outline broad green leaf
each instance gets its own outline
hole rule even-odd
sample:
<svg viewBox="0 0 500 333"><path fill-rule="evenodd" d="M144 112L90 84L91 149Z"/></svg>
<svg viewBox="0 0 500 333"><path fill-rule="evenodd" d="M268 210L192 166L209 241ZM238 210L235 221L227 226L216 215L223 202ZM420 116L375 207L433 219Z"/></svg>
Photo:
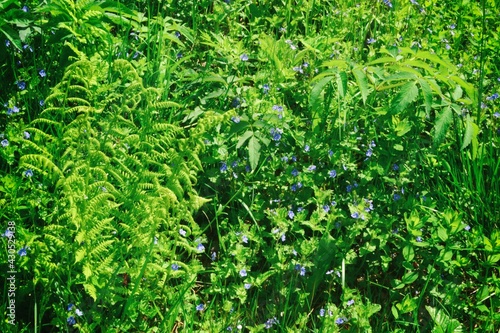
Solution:
<svg viewBox="0 0 500 333"><path fill-rule="evenodd" d="M249 130L248 130L240 137L236 146L236 149L240 148L250 137L254 135L254 132Z"/></svg>
<svg viewBox="0 0 500 333"><path fill-rule="evenodd" d="M452 111L450 107L446 107L438 116L434 127L434 135L433 140L436 145L442 142L445 136L449 126L453 120L453 116Z"/></svg>
<svg viewBox="0 0 500 333"><path fill-rule="evenodd" d="M310 107L313 113L319 112L323 103L323 99L321 95L322 92L324 88L334 77L332 76L327 76L317 82L314 86L311 91L309 102Z"/></svg>
<svg viewBox="0 0 500 333"><path fill-rule="evenodd" d="M396 114L401 112L411 103L415 101L418 96L418 89L416 85L416 81L411 81L403 85L401 89L397 94L393 100L391 104L390 111L388 111L392 114Z"/></svg>
<svg viewBox="0 0 500 333"><path fill-rule="evenodd" d="M366 105L366 101L369 94L369 87L366 75L362 69L358 67L353 69L352 72L354 76L360 90L364 105L365 103Z"/></svg>
<svg viewBox="0 0 500 333"><path fill-rule="evenodd" d="M478 141L477 136L479 132L479 128L472 120L470 116L471 115L467 115L466 124L466 128L461 148L462 150L466 148L472 141L473 154L473 156L474 160L477 155Z"/></svg>
<svg viewBox="0 0 500 333"><path fill-rule="evenodd" d="M413 283L418 277L418 272L414 271L410 271L406 273L405 273L402 278L402 283L406 284L407 285Z"/></svg>
<svg viewBox="0 0 500 333"><path fill-rule="evenodd" d="M260 150L261 146L258 140L255 136L252 136L249 141L248 149L249 153L249 158L250 166L252 170L256 170L259 161L260 155Z"/></svg>
<svg viewBox="0 0 500 333"><path fill-rule="evenodd" d="M406 261L410 261L413 260L415 253L412 245L409 244L404 247L402 253L403 251L403 256Z"/></svg>
<svg viewBox="0 0 500 333"><path fill-rule="evenodd" d="M347 90L347 74L343 71L337 74L337 84L340 97L344 98L346 94Z"/></svg>
<svg viewBox="0 0 500 333"><path fill-rule="evenodd" d="M432 90L430 86L425 78L420 78L418 79L417 79L420 85L420 87L424 97L424 105L425 103L426 114L429 115L432 107L432 101L433 99Z"/></svg>

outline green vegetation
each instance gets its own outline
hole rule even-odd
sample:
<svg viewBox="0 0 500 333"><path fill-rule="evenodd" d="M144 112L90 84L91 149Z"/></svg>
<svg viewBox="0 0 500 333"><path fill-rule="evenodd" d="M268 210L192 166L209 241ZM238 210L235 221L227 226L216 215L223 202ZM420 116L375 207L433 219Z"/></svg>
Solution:
<svg viewBox="0 0 500 333"><path fill-rule="evenodd" d="M496 0L394 1L249 0L157 2L141 0L58 0L36 1L0 0L0 210L2 294L0 332L21 332L498 332L500 328L500 179L500 35L499 4Z"/></svg>

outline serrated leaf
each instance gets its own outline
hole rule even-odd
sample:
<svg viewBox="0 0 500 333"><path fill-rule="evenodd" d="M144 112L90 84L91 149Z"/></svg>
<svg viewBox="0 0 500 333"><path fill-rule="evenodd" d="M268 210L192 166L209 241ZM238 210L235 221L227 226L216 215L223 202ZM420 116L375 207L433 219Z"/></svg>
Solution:
<svg viewBox="0 0 500 333"><path fill-rule="evenodd" d="M477 149L478 143L477 136L479 132L479 128L472 120L470 116L471 115L467 115L466 124L466 128L465 132L461 149L465 149L472 141L473 147L473 157L474 159L477 154Z"/></svg>
<svg viewBox="0 0 500 333"><path fill-rule="evenodd" d="M401 89L397 94L393 100L389 112L391 114L396 114L404 111L407 106L411 103L415 101L418 96L418 88L416 85L416 81L410 81L403 85Z"/></svg>
<svg viewBox="0 0 500 333"><path fill-rule="evenodd" d="M340 97L344 98L346 94L347 90L347 74L344 72L339 72L341 73L337 73L337 81L338 91L340 95Z"/></svg>
<svg viewBox="0 0 500 333"><path fill-rule="evenodd" d="M91 284L85 284L83 285L86 291L93 299L95 302L97 299L97 294L95 286Z"/></svg>
<svg viewBox="0 0 500 333"><path fill-rule="evenodd" d="M334 77L332 76L327 76L318 81L311 90L309 102L310 107L313 114L319 111L320 111L323 100L321 94L324 88Z"/></svg>
<svg viewBox="0 0 500 333"><path fill-rule="evenodd" d="M353 74L360 90L361 95L363 100L363 104L366 104L366 101L369 94L369 87L366 75L361 68L354 68L352 71Z"/></svg>
<svg viewBox="0 0 500 333"><path fill-rule="evenodd" d="M240 137L236 146L236 149L240 148L250 137L254 135L254 132L249 130L248 130Z"/></svg>
<svg viewBox="0 0 500 333"><path fill-rule="evenodd" d="M261 146L258 140L255 136L252 136L249 141L248 148L249 154L249 158L250 166L252 170L256 170L260 157L260 150Z"/></svg>
<svg viewBox="0 0 500 333"><path fill-rule="evenodd" d="M85 256L86 254L86 250L85 248L81 248L76 252L75 257L75 263L76 263L80 262Z"/></svg>
<svg viewBox="0 0 500 333"><path fill-rule="evenodd" d="M420 79L419 77L418 81L420 85L421 90L423 94L424 99L424 103L426 111L426 114L429 115L432 107L432 103L433 97L432 90L429 84L425 79Z"/></svg>
<svg viewBox="0 0 500 333"><path fill-rule="evenodd" d="M433 140L435 145L436 145L442 142L445 136L449 126L453 120L452 115L453 117L452 111L450 107L446 107L438 116L435 123L434 130L434 135Z"/></svg>

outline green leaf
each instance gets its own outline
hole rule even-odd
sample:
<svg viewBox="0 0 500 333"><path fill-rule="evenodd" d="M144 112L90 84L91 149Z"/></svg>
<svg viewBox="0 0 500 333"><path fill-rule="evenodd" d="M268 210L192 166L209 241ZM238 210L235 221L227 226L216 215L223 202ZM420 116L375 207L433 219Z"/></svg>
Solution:
<svg viewBox="0 0 500 333"><path fill-rule="evenodd" d="M347 90L347 75L345 72L341 72L337 74L337 81L338 91L340 95L340 97L344 98L346 94Z"/></svg>
<svg viewBox="0 0 500 333"><path fill-rule="evenodd" d="M479 128L472 120L470 116L471 115L467 115L466 124L466 128L461 148L462 150L466 148L472 141L473 149L473 158L477 157L477 153L478 141L477 136L479 132Z"/></svg>
<svg viewBox="0 0 500 333"><path fill-rule="evenodd" d="M403 283L407 285L413 283L418 277L418 272L414 271L410 271L410 272L405 273L402 278L402 283Z"/></svg>
<svg viewBox="0 0 500 333"><path fill-rule="evenodd" d="M240 148L244 143L246 141L252 136L254 135L254 132L249 130L248 130L240 137L236 146L236 149Z"/></svg>
<svg viewBox="0 0 500 333"><path fill-rule="evenodd" d="M445 136L449 126L453 120L452 115L452 111L450 107L446 107L438 116L434 127L434 135L433 140L435 145L437 145L442 142Z"/></svg>
<svg viewBox="0 0 500 333"><path fill-rule="evenodd" d="M365 103L366 105L366 101L369 94L369 87L366 75L362 69L358 67L353 69L352 72L355 78L357 83L360 90L364 105Z"/></svg>
<svg viewBox="0 0 500 333"><path fill-rule="evenodd" d="M403 256L407 262L413 260L415 253L412 245L406 245L403 249Z"/></svg>
<svg viewBox="0 0 500 333"><path fill-rule="evenodd" d="M427 116L428 114L429 116L432 107L432 103L433 97L432 90L428 82L424 79L419 78L418 81L420 85L420 87L424 97L424 102Z"/></svg>
<svg viewBox="0 0 500 333"><path fill-rule="evenodd" d="M418 96L418 88L416 85L416 81L410 81L403 85L401 89L392 101L391 106L389 112L391 114L396 114L401 112L411 103L415 101Z"/></svg>
<svg viewBox="0 0 500 333"><path fill-rule="evenodd" d="M254 136L252 136L249 141L248 149L249 153L249 158L250 166L252 170L256 170L259 161L260 155L260 150L261 146L258 139Z"/></svg>
<svg viewBox="0 0 500 333"><path fill-rule="evenodd" d="M321 94L324 88L334 77L332 76L327 76L318 81L314 86L311 91L309 102L310 107L313 114L319 111L320 111L323 101Z"/></svg>

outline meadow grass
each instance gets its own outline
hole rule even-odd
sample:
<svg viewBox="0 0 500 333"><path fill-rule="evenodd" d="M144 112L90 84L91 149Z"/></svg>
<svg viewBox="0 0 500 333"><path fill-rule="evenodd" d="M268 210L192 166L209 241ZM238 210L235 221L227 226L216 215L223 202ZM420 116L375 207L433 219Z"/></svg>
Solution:
<svg viewBox="0 0 500 333"><path fill-rule="evenodd" d="M3 245L1 270L6 280L0 307L4 316L0 324L1 332L447 332L498 332L500 328L499 275L500 243L498 220L500 203L499 158L500 112L498 106L500 79L498 5L495 0L465 1L408 1L234 0L163 2L139 0L103 1L82 0L18 1L1 2L0 31L4 40L0 47L0 103L0 215Z"/></svg>

